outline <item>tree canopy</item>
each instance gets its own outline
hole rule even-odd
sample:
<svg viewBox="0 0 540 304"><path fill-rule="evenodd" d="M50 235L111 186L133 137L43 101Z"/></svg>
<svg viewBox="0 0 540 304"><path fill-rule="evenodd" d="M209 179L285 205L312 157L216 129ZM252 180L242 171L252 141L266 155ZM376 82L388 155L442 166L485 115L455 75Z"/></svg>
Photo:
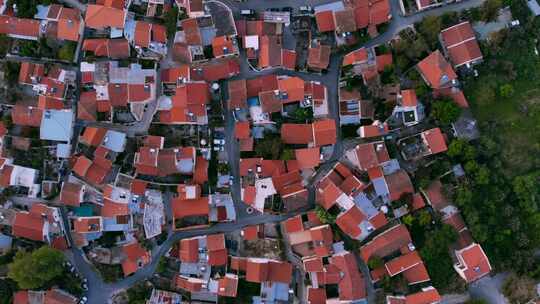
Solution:
<svg viewBox="0 0 540 304"><path fill-rule="evenodd" d="M432 106L432 116L442 124L444 125L448 125L454 122L458 119L461 114L461 108L454 103L451 99L445 99L436 100Z"/></svg>
<svg viewBox="0 0 540 304"><path fill-rule="evenodd" d="M14 280L21 289L34 289L43 287L59 277L64 273L65 269L63 264L65 260L62 252L47 246L43 246L32 252L25 252L19 251L16 255L13 262L8 265L8 277Z"/></svg>

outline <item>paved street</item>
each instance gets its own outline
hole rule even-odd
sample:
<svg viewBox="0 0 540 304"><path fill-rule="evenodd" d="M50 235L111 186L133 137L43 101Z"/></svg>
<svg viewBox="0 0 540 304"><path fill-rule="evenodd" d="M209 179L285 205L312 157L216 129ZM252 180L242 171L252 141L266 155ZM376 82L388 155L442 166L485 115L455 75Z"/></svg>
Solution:
<svg viewBox="0 0 540 304"><path fill-rule="evenodd" d="M89 290L87 296L90 304L101 304L109 302L114 293L132 286L136 283L152 276L161 256L165 254L179 239L200 235L230 232L249 225L282 221L289 217L296 215L298 212L285 215L271 215L267 214L247 216L240 199L239 166L239 156L238 145L234 137L234 117L230 111L225 111L225 124L228 156L231 173L234 177L232 195L237 207L238 220L233 223L218 224L208 228L170 233L166 241L160 246L156 246L152 252L152 262L141 269L131 276L112 284L104 283L92 265L85 258L84 251L74 248L68 251L66 255L78 269L82 276L88 279ZM232 79L250 78L273 73L299 77L305 80L319 81L328 88L328 100L330 117L339 125L338 82L343 54L334 54L331 58L330 66L327 72L322 74L317 74L279 69L268 69L261 71L256 71L251 68L246 60L245 53L241 50L241 73ZM390 0L393 18L386 32L368 42L364 46L368 47L387 42L401 30L431 15L439 15L452 11L457 11L481 5L484 0L465 0L459 3L444 6L407 17L401 16L398 0ZM258 0L239 2L232 0L220 0L236 14L242 9L252 9L260 11L273 7L283 7L288 6L297 8L303 5L315 6L336 1L334 0L274 0L270 1ZM130 136L145 134L150 125L157 106L157 97L161 94L160 79L160 71L158 71L156 82L158 86L156 93L156 100L150 102L142 120L128 126L93 123L81 123L78 127L89 125L98 126L125 132ZM341 139L340 128L338 128L337 143L330 161L320 167L320 171L328 170L343 154L343 143ZM75 0L61 0L84 11L85 6ZM309 192L309 200L313 205L315 193L313 182L308 186ZM368 297L372 303L374 291L372 285L368 286ZM170 56L162 60L162 67L170 64ZM169 197L166 197L166 211L170 213ZM360 263L363 272L367 271L364 264ZM226 80L221 88L226 91ZM63 217L67 224L67 217L63 211ZM472 293L475 287L471 285Z"/></svg>

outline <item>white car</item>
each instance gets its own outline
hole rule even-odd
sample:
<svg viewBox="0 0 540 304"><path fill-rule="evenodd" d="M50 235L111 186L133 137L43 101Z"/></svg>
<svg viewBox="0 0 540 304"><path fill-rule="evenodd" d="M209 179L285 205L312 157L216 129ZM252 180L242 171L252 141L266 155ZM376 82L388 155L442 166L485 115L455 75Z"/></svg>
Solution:
<svg viewBox="0 0 540 304"><path fill-rule="evenodd" d="M214 145L225 145L225 139L214 139L213 141Z"/></svg>

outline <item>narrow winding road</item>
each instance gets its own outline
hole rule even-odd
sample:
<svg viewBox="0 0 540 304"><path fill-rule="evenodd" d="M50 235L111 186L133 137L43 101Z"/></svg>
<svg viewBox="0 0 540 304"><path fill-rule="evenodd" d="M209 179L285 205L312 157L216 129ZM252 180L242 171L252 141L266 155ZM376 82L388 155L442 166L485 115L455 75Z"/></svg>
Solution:
<svg viewBox="0 0 540 304"><path fill-rule="evenodd" d="M152 250L152 262L140 269L133 275L114 283L105 283L90 262L86 260L85 253L80 249L72 248L65 254L88 282L89 289L86 296L89 304L99 304L108 303L114 294L152 276L161 257L180 239L200 235L231 232L249 225L282 221L299 213L297 212L283 215L267 215L247 216L240 212L237 222L219 224L203 229L199 229L170 233L166 241ZM275 68L258 71L251 69L243 52L240 53L241 73L232 79L252 78L273 73L299 77L305 80L322 82L328 89L328 100L330 117L336 120L339 126L338 84L340 73L340 67L344 54L338 53L332 55L328 72L321 74L316 74ZM372 47L390 41L395 35L405 28L419 22L426 16L441 15L448 12L463 10L481 5L486 0L465 0L409 16L401 16L399 0L390 0L393 19L385 32L359 47ZM232 0L220 0L236 15L242 9L252 9L260 11L274 7L283 7L288 6L297 8L303 5L315 6L332 2L336 0L274 0L270 1L254 0L243 2ZM228 145L227 150L231 167L231 172L234 177L232 194L237 206L240 200L239 171L238 162L239 156L238 145L233 137L234 129L234 117L230 111L226 111L226 129ZM141 121L129 126L120 126L102 125L95 123L90 125L100 126L125 132L132 136L146 133L149 127L157 105L157 100L150 103ZM338 127L338 140L331 158L328 164L333 163L341 158L343 151L343 145ZM62 1L83 11L87 8L76 0L62 0ZM314 185L307 185L310 192L309 202L314 202ZM158 88L156 96L160 93Z"/></svg>

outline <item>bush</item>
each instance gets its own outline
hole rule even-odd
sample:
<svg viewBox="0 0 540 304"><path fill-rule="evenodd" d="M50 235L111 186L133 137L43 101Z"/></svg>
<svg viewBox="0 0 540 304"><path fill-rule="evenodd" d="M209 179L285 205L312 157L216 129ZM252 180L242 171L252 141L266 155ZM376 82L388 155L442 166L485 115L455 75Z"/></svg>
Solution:
<svg viewBox="0 0 540 304"><path fill-rule="evenodd" d="M71 61L73 60L75 53L76 49L76 45L74 43L70 42L66 42L59 50L58 53L58 57L60 60Z"/></svg>
<svg viewBox="0 0 540 304"><path fill-rule="evenodd" d="M384 262L380 257L374 256L370 258L367 264L370 269L372 270L377 269L384 266Z"/></svg>
<svg viewBox="0 0 540 304"><path fill-rule="evenodd" d="M503 284L502 289L503 293L508 300L513 304L525 303L532 299L536 297L536 285L534 281L530 278L512 273L506 279Z"/></svg>

